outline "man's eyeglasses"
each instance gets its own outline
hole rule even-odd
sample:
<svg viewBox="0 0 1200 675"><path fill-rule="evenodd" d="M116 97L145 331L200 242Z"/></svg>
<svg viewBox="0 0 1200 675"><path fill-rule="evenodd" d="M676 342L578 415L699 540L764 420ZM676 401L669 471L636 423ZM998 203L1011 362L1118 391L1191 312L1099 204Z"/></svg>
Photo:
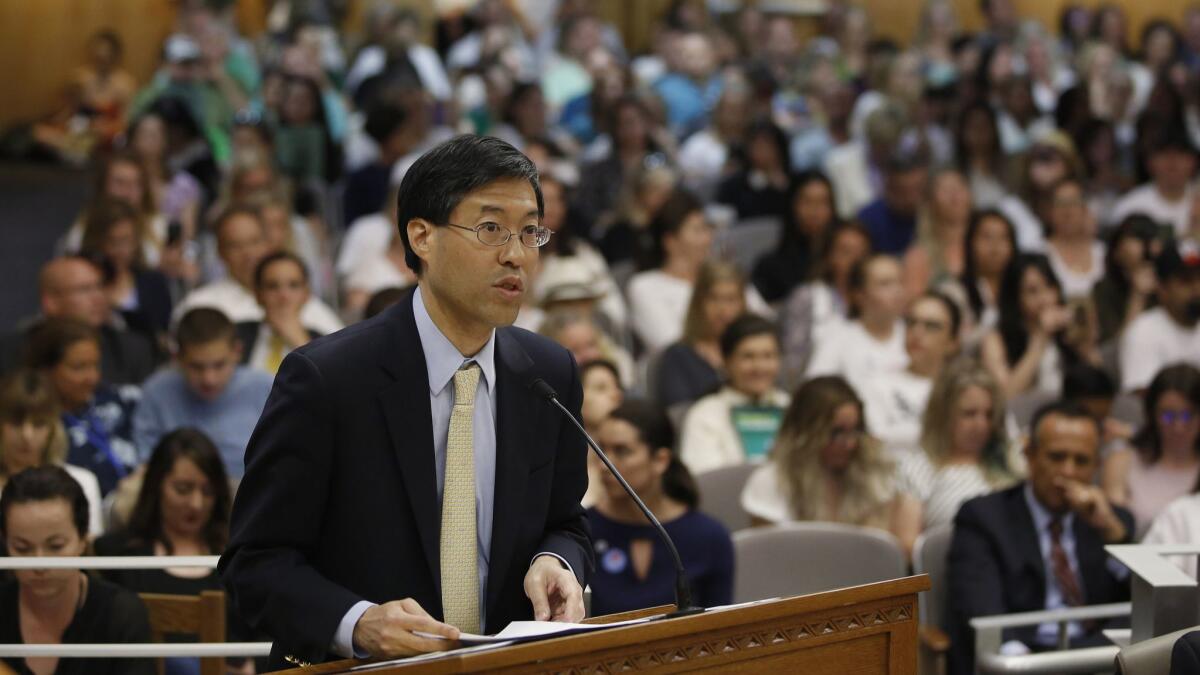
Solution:
<svg viewBox="0 0 1200 675"><path fill-rule="evenodd" d="M486 222L474 227L467 227L448 222L444 224L458 229L474 232L479 241L485 245L497 247L506 245L514 234L511 230L493 222ZM523 245L530 248L538 248L548 243L553 233L550 229L541 225L531 225L523 226L519 233L520 240Z"/></svg>
<svg viewBox="0 0 1200 675"><path fill-rule="evenodd" d="M1183 424L1187 424L1193 421L1196 417L1196 413L1189 411L1163 411L1158 414L1159 420L1162 424L1169 425L1177 423Z"/></svg>

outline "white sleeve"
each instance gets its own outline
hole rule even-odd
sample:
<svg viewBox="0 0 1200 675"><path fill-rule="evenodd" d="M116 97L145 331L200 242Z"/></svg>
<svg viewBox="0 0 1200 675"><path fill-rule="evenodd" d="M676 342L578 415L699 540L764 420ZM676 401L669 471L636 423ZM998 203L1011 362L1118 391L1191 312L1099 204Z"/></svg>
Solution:
<svg viewBox="0 0 1200 675"><path fill-rule="evenodd" d="M768 462L753 470L742 492L740 500L742 507L750 515L774 523L781 523L793 520L788 501L780 487L777 466L774 462Z"/></svg>
<svg viewBox="0 0 1200 675"><path fill-rule="evenodd" d="M681 459L690 471L694 474L728 465L721 451L720 442L721 432L714 428L712 400L702 399L688 411L683 423L680 443Z"/></svg>
<svg viewBox="0 0 1200 675"><path fill-rule="evenodd" d="M642 341L647 352L652 353L661 350L676 340L682 332L682 325L672 325L663 319L676 316L677 312L663 311L663 298L650 283L646 283L646 277L639 277L632 280L628 289L630 305L632 327Z"/></svg>
<svg viewBox="0 0 1200 675"><path fill-rule="evenodd" d="M819 332L815 331L812 336L813 345L812 354L806 368L806 378L830 375L842 375L841 359L842 343L840 330L827 330Z"/></svg>
<svg viewBox="0 0 1200 675"><path fill-rule="evenodd" d="M1149 316L1143 315L1134 321L1126 330L1121 339L1119 355L1122 390L1133 391L1146 388L1160 367L1158 350L1154 348L1154 341L1147 327Z"/></svg>

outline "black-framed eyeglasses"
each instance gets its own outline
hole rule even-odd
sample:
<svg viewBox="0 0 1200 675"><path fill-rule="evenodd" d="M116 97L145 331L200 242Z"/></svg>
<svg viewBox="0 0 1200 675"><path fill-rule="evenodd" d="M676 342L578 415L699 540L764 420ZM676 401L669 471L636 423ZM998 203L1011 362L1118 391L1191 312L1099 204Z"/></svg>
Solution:
<svg viewBox="0 0 1200 675"><path fill-rule="evenodd" d="M474 232L479 241L485 245L497 247L506 245L514 234L511 230L496 223L488 221L473 227L467 227L448 222L443 225L463 230ZM522 227L519 233L519 239L524 246L531 248L539 248L548 243L553 233L548 227L531 224Z"/></svg>

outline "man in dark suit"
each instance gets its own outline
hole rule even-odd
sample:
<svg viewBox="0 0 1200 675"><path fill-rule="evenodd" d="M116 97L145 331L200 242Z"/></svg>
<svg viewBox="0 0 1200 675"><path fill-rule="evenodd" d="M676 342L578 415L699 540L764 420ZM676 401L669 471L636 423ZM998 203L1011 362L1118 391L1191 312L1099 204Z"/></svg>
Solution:
<svg viewBox="0 0 1200 675"><path fill-rule="evenodd" d="M577 621L583 617L582 590L592 567L590 535L580 501L587 485L585 445L575 429L529 388L531 380L544 379L578 418L583 393L575 364L568 351L544 338L512 327L541 246L550 238L540 223L542 204L535 166L511 146L492 137L458 137L433 149L413 164L400 186L398 221L408 264L419 276L418 289L378 316L292 351L284 360L246 455L247 469L234 505L231 540L219 566L233 602L252 628L273 638L272 664L312 662L340 656L385 657L444 649L462 630L495 632L517 619ZM416 630L450 639L417 636Z"/></svg>
<svg viewBox="0 0 1200 675"><path fill-rule="evenodd" d="M948 559L949 625L952 643L948 671L964 675L975 672L974 634L968 623L974 617L1124 601L1129 598L1128 571L1106 555L1104 545L1131 542L1134 521L1127 511L1111 505L1093 480L1098 463L1100 428L1084 408L1072 403L1051 403L1034 415L1031 438L1025 450L1029 468L1029 481L964 503L957 515ZM1057 641L1057 623L1015 629L1006 633L1002 653L1025 653L1053 648ZM1074 622L1068 625L1072 645L1103 644L1100 624Z"/></svg>
<svg viewBox="0 0 1200 675"><path fill-rule="evenodd" d="M1170 675L1194 675L1200 672L1200 631L1193 631L1183 635L1174 645L1170 662Z"/></svg>
<svg viewBox="0 0 1200 675"><path fill-rule="evenodd" d="M39 276L39 292L42 315L47 318L69 318L85 323L98 331L100 339L102 380L109 384L141 384L157 367L159 358L154 344L142 334L114 325L112 308L104 288L102 271L91 260L77 256L64 256L50 260L44 265ZM24 357L27 330L19 330L0 338L0 373L9 371L18 366Z"/></svg>

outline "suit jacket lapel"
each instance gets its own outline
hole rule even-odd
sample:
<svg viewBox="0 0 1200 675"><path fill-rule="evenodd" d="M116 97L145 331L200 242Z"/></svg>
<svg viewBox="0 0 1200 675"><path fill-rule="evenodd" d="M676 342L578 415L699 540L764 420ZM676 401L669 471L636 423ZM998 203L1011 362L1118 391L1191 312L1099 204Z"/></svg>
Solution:
<svg viewBox="0 0 1200 675"><path fill-rule="evenodd" d="M1023 564L1028 566L1034 571L1037 583L1036 595L1039 609L1044 609L1044 601L1046 590L1046 568L1040 545L1040 536L1024 496L1025 482L1010 489L1009 500L1010 521L1014 527L1014 538L1017 552Z"/></svg>
<svg viewBox="0 0 1200 675"><path fill-rule="evenodd" d="M1074 519L1073 529L1075 540L1075 556L1081 578L1083 597L1086 603L1091 604L1105 602L1104 595L1105 581L1107 574L1106 555L1103 542L1097 531L1088 525L1077 515Z"/></svg>
<svg viewBox="0 0 1200 675"><path fill-rule="evenodd" d="M496 466L486 605L487 615L491 616L500 599L500 592L511 565L530 562L512 560L522 517L521 510L529 471L527 449L532 442L532 434L542 402L529 390L527 381L532 362L525 351L507 330L498 328L496 336L497 405ZM503 627L489 625L489 629L495 630Z"/></svg>
<svg viewBox="0 0 1200 675"><path fill-rule="evenodd" d="M427 564L437 587L436 597L441 597L439 540L440 512L436 490L437 481L427 367L412 311L412 293L388 310L389 333L388 344L383 345L381 365L396 381L381 390L378 396L394 452L397 458L406 493L409 498ZM440 614L439 608L427 608L431 613Z"/></svg>

